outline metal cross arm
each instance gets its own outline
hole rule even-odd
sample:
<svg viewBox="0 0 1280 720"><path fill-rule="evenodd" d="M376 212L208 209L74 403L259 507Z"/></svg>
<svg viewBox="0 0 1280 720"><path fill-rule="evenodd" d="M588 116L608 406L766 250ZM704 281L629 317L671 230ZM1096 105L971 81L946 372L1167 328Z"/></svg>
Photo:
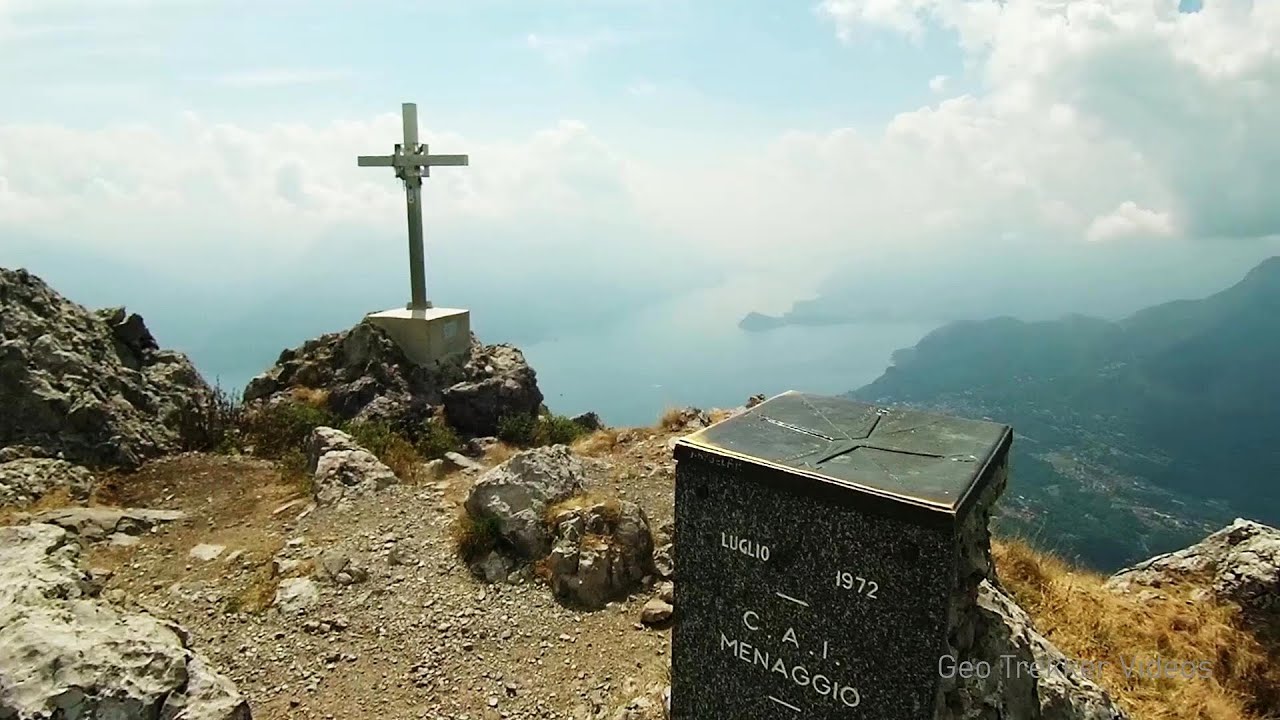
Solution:
<svg viewBox="0 0 1280 720"><path fill-rule="evenodd" d="M469 166L469 155L459 155L402 154L398 153L390 156L358 156L358 167L393 167L399 169L405 169L422 168L422 176L428 176L430 166Z"/></svg>

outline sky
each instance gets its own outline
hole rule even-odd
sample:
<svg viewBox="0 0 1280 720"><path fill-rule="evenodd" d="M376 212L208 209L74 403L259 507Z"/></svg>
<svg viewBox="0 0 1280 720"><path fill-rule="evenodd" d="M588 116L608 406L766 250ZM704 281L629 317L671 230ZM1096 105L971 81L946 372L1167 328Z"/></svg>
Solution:
<svg viewBox="0 0 1280 720"><path fill-rule="evenodd" d="M1151 302L1213 292L1280 248L1280 3L1273 0L704 0L0 0L0 266L27 266L77 302L139 309L167 344L231 352L269 337L271 352L409 299L403 192L387 168L357 168L356 155L389 153L400 134L399 103L417 102L423 139L434 153L468 153L470 167L436 169L424 187L429 293L436 305L470 307L485 341L528 341L619 325L635 312L715 294L733 313L785 311L796 300L822 295L845 303L902 302L939 315L960 305L975 313L1129 312Z"/></svg>

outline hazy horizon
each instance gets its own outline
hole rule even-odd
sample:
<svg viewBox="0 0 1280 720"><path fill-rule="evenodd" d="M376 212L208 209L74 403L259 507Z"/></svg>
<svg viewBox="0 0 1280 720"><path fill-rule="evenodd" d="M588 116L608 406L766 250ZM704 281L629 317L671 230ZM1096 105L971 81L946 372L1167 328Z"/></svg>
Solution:
<svg viewBox="0 0 1280 720"><path fill-rule="evenodd" d="M614 333L661 307L712 317L694 298L718 297L714 316L732 322L751 310L781 315L797 301L818 297L839 307L903 307L917 323L1007 314L1034 319L1078 312L1115 318L1160 301L1211 294L1280 249L1280 140L1271 121L1280 115L1280 4L1232 0L1031 0L1019 3L949 0L823 0L788 7L761 0L730 3L647 0L447 3L207 0L0 0L0 266L25 266L86 306L126 305L144 314L164 343L191 350L206 372L232 360L266 367L282 349L408 299L403 194L389 169L356 167L356 155L388 153L400 135L399 103L417 102L423 138L434 152L469 154L470 167L436 169L424 187L429 295L437 305L471 307L482 340L530 345Z"/></svg>

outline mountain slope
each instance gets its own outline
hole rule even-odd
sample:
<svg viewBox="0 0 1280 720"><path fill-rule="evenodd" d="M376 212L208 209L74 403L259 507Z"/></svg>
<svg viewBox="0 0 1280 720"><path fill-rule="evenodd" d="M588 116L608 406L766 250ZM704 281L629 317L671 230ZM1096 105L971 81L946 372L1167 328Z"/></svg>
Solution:
<svg viewBox="0 0 1280 720"><path fill-rule="evenodd" d="M1000 419L1015 426L1015 483L1009 494L1004 529L1036 536L1037 541L1098 567L1112 567L1183 544L1234 515L1249 515L1274 524L1280 517L1280 495L1273 480L1280 474L1280 381L1280 259L1265 260L1236 285L1204 299L1175 301L1144 310L1116 323L1077 315L1056 321L1029 323L1010 318L950 324L928 335L913 348L898 352L886 374L849 396L869 401L902 403Z"/></svg>

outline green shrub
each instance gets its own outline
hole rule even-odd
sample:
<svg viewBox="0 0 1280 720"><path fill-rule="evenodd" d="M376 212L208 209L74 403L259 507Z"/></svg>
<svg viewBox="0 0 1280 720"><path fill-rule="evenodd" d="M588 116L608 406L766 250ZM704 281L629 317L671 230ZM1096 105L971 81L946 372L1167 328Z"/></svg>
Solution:
<svg viewBox="0 0 1280 720"><path fill-rule="evenodd" d="M283 402L264 407L246 415L242 424L242 436L245 442L253 446L256 454L264 457L279 458L292 451L301 451L306 439L315 427L337 425L337 418L326 410L295 402Z"/></svg>
<svg viewBox="0 0 1280 720"><path fill-rule="evenodd" d="M342 429L353 437L356 443L370 452L391 469L402 481L409 482L418 478L424 458L414 443L384 423L372 422L359 422L346 424Z"/></svg>
<svg viewBox="0 0 1280 720"><path fill-rule="evenodd" d="M418 453L424 458L429 460L443 457L446 453L460 450L462 443L461 439L455 430L445 422L437 421L429 421L423 424L423 428L415 444Z"/></svg>
<svg viewBox="0 0 1280 720"><path fill-rule="evenodd" d="M553 414L543 418L539 424L537 435L539 442L536 444L543 445L568 444L589 432L585 428L566 416Z"/></svg>
<svg viewBox="0 0 1280 720"><path fill-rule="evenodd" d="M498 519L494 517L475 518L462 509L452 527L452 533L456 548L464 561L471 562L484 556L496 547L500 538L500 528Z"/></svg>
<svg viewBox="0 0 1280 720"><path fill-rule="evenodd" d="M535 415L519 414L501 416L498 425L497 435L499 439L511 445L522 447L527 447L534 444L535 434L538 424L538 419Z"/></svg>
<svg viewBox="0 0 1280 720"><path fill-rule="evenodd" d="M199 451L230 452L238 448L238 430L243 418L243 409L241 403L216 383L208 399L189 402L181 406L175 419L182 450Z"/></svg>
<svg viewBox="0 0 1280 720"><path fill-rule="evenodd" d="M588 433L587 428L562 415L549 414L544 416L520 415L504 416L499 422L498 437L509 444L521 447L533 447L558 444L568 444Z"/></svg>

